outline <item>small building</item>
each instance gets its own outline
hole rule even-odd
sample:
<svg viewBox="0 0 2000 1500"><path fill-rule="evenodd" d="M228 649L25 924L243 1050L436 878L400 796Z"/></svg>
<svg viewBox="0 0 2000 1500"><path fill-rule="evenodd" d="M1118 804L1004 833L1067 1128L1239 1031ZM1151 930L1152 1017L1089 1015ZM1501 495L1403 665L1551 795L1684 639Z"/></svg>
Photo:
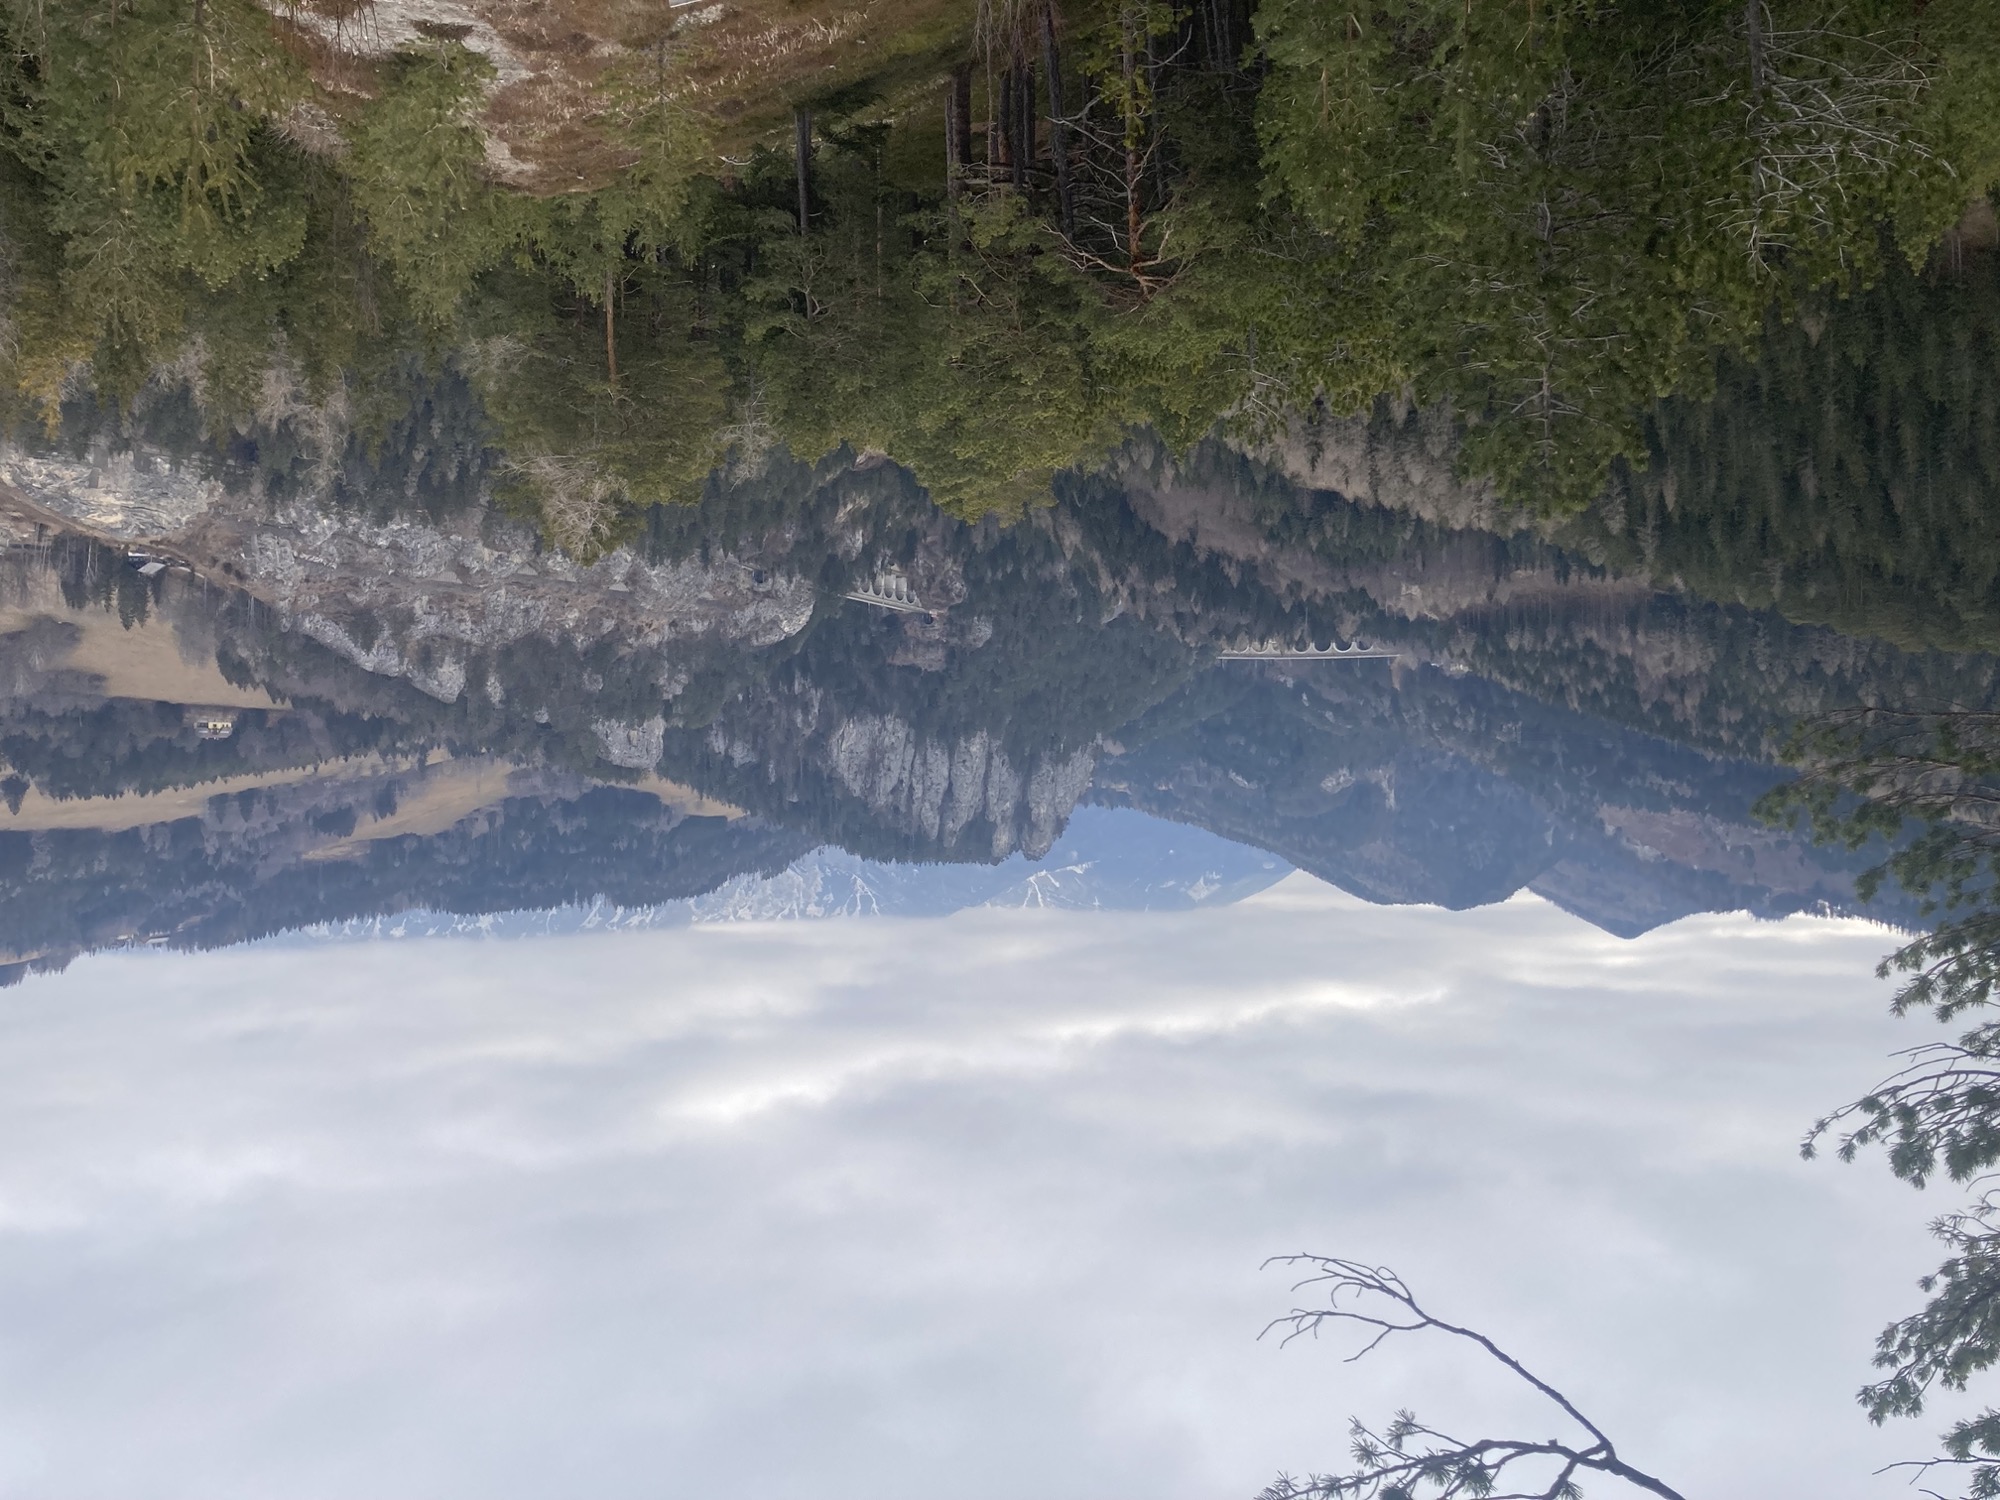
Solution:
<svg viewBox="0 0 2000 1500"><path fill-rule="evenodd" d="M188 708L187 721L201 740L223 740L232 737L239 721L237 710L222 708Z"/></svg>

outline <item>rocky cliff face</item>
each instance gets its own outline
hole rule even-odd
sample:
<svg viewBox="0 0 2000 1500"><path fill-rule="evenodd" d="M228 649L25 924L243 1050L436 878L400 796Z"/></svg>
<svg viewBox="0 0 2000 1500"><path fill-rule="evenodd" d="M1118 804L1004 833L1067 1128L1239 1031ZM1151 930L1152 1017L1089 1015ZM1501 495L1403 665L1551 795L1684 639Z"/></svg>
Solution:
<svg viewBox="0 0 2000 1500"><path fill-rule="evenodd" d="M701 740L712 764L723 761L738 769L744 780L769 784L775 803L823 804L829 796L842 805L839 817L865 819L871 826L871 842L896 848L910 858L996 860L1017 852L1036 859L1047 853L1090 782L1096 758L1093 748L1027 753L1017 764L995 735L980 729L943 739L891 714L865 713L843 716L822 702L817 710L792 716L791 734L772 734L768 715L756 714L756 725L712 726Z"/></svg>
<svg viewBox="0 0 2000 1500"><path fill-rule="evenodd" d="M374 511L336 502L327 453L338 453L345 432L335 417L292 399L282 415L310 429L318 479L292 498L274 503L247 486L228 487L147 442L94 437L84 457L0 448L0 478L35 506L93 536L136 546L248 591L272 607L283 624L370 672L406 680L444 703L466 692L468 659L530 638L579 649L614 640L622 652L654 655L664 697L685 681L676 661L704 641L760 649L799 633L811 616L816 596L810 580L783 568L755 567L726 551L653 563L622 547L585 566L543 546L530 527L501 515L485 497L442 513Z"/></svg>
<svg viewBox="0 0 2000 1500"><path fill-rule="evenodd" d="M1017 850L1034 859L1046 854L1090 781L1096 755L1088 748L1065 755L1036 755L1018 769L991 735L981 729L951 741L929 739L898 718L862 714L842 722L828 738L828 760L834 777L878 815L923 839L952 850L969 824L979 821L991 830L990 855L999 859Z"/></svg>
<svg viewBox="0 0 2000 1500"><path fill-rule="evenodd" d="M299 501L263 516L235 504L212 506L165 544L197 565L227 576L271 603L290 626L372 673L403 678L446 703L465 691L467 657L532 637L581 649L612 639L624 653L656 656L663 696L671 696L684 679L676 664L690 642L713 640L755 649L797 634L811 617L816 595L810 581L793 574L756 569L728 555L651 564L622 548L587 566L539 548L530 530L480 507L440 523L401 518L382 523Z"/></svg>
<svg viewBox="0 0 2000 1500"><path fill-rule="evenodd" d="M279 628L378 678L403 680L440 704L485 703L480 715L550 722L551 708L499 668L510 649L539 644L574 662L562 685L587 699L617 661L621 681L616 712L567 709L602 764L645 773L660 763L671 728L689 737L675 699L726 647L725 711L692 736L729 765L800 775L835 788L889 834L948 857L985 859L1046 851L1090 778L1090 750L1008 751L992 727L917 728L906 714L864 710L807 684L779 700L740 696L756 677L755 654L803 633L823 593L803 570L828 556L848 565L864 585L877 577L884 554L926 611L882 618L882 668L914 683L941 673L951 652L977 652L994 634L991 620L966 607L962 560L944 519L929 511L881 539L879 509L843 501L811 537L784 526L746 538L741 553L710 545L646 556L624 547L586 566L540 547L528 529L480 503L440 516L393 514L379 518L316 495L270 505L209 483L191 489L163 535L160 506L85 507L98 468L52 457L16 471L38 506L104 530L113 521L146 550L243 589L269 607ZM23 670L39 661L26 634L11 644ZM650 708L631 694L634 668L651 681ZM848 613L873 618L869 606L847 605Z"/></svg>
<svg viewBox="0 0 2000 1500"><path fill-rule="evenodd" d="M223 486L157 448L145 443L113 445L106 437L92 443L87 456L81 459L32 452L0 441L0 480L94 533L127 540L172 536L225 497Z"/></svg>

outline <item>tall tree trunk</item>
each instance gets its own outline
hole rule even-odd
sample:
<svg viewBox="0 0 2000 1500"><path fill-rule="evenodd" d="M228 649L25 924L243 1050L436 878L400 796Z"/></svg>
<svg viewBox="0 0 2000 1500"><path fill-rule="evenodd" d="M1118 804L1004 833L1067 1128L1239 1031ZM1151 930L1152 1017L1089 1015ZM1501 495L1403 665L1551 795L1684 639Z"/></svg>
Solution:
<svg viewBox="0 0 2000 1500"><path fill-rule="evenodd" d="M1018 179L1016 109L1018 101L1018 90L1014 70L1010 67L1002 71L997 91L998 154L994 165L1007 171L1010 178Z"/></svg>
<svg viewBox="0 0 2000 1500"><path fill-rule="evenodd" d="M1042 36L1050 118L1050 147L1060 214L1064 235L1073 241L1076 233L1074 207L1070 178L1059 51L1055 28L1053 5L1044 5L1041 16Z"/></svg>
<svg viewBox="0 0 2000 1500"><path fill-rule="evenodd" d="M1136 44L1130 12L1124 17L1121 39L1121 66L1124 89L1124 182L1127 201L1128 268L1135 279L1140 279L1142 223L1141 183L1142 161L1139 145L1142 124L1138 110Z"/></svg>
<svg viewBox="0 0 2000 1500"><path fill-rule="evenodd" d="M1006 162L1009 176L1014 180L1014 192L1026 192L1028 188L1028 168L1034 164L1034 82L1019 58L1014 58L1014 66L1005 71L1008 82L1008 123L1011 127L1006 144Z"/></svg>
<svg viewBox="0 0 2000 1500"><path fill-rule="evenodd" d="M957 145L956 165L962 169L969 169L973 163L972 144L972 70L970 64L961 64L952 74L950 111L954 120Z"/></svg>
<svg viewBox="0 0 2000 1500"><path fill-rule="evenodd" d="M961 165L964 148L960 133L960 117L958 109L957 89L959 70L954 71L947 89L945 113L945 160L947 197L956 201L960 190Z"/></svg>
<svg viewBox="0 0 2000 1500"><path fill-rule="evenodd" d="M1038 113L1036 104L1035 71L1032 63L1022 61L1017 66L1019 85L1016 110L1021 148L1017 173L1017 185L1025 186L1026 173L1033 169L1038 153L1037 127Z"/></svg>
<svg viewBox="0 0 2000 1500"><path fill-rule="evenodd" d="M1747 30L1752 103L1760 105L1765 86L1766 72L1762 18L1763 0L1746 0L1745 10Z"/></svg>
<svg viewBox="0 0 2000 1500"><path fill-rule="evenodd" d="M808 232L810 225L810 170L812 135L812 115L809 109L800 106L795 112L795 151L798 225L802 235Z"/></svg>
<svg viewBox="0 0 2000 1500"><path fill-rule="evenodd" d="M374 264L366 249L357 247L354 264L355 301L359 326L371 335L379 334L381 326L375 286Z"/></svg>
<svg viewBox="0 0 2000 1500"><path fill-rule="evenodd" d="M1751 153L1752 194L1751 253L1753 260L1762 258L1762 235L1766 192L1770 176L1767 155L1767 139L1761 118L1763 110L1767 77L1763 20L1763 0L1746 0L1745 12L1750 80L1750 117L1748 122Z"/></svg>
<svg viewBox="0 0 2000 1500"><path fill-rule="evenodd" d="M1144 37L1146 65L1150 99L1158 101L1161 91L1161 79L1164 66L1160 56L1163 39L1148 31ZM1155 202L1163 205L1167 200L1165 151L1156 148L1151 154L1151 164Z"/></svg>
<svg viewBox="0 0 2000 1500"><path fill-rule="evenodd" d="M603 304L605 345L608 373L608 383L614 389L618 386L618 374L615 332L615 289L612 269L606 268L604 278Z"/></svg>

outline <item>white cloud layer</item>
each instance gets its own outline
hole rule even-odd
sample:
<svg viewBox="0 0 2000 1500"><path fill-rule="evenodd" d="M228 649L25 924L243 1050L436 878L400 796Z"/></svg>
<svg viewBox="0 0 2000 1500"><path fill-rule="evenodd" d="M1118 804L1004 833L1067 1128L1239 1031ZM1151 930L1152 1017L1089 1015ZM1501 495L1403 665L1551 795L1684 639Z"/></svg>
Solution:
<svg viewBox="0 0 2000 1500"><path fill-rule="evenodd" d="M1602 1418L1630 1459L1711 1500L1906 1494L1870 1468L1926 1449L1938 1421L1873 1432L1851 1402L1876 1328L1916 1304L1912 1280L1936 1259L1922 1224L1948 1201L1892 1184L1881 1166L1799 1162L1800 1127L1872 1081L1920 1024L1888 1022L1871 967L1892 939L1866 923L1702 917L1623 943L1528 897L1469 913L1368 907L1299 875L1235 908L1179 914L970 911L945 919L706 928L509 943L456 941L94 958L0 996L0 1496L22 1500L621 1500L753 1494L761 1500L1244 1500L1275 1473L1339 1461L1347 1413L1399 1406L1486 1431L1521 1410L1514 1394L1454 1348L1410 1345L1348 1367L1334 1346L1254 1341L1290 1297L1264 1255L1307 1248L1392 1262L1442 1310L1488 1327Z"/></svg>

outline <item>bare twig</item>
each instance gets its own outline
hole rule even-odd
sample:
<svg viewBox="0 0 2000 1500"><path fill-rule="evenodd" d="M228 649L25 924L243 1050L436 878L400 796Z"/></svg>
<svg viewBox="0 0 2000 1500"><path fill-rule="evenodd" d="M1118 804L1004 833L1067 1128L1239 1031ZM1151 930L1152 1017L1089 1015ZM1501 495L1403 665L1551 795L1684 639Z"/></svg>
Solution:
<svg viewBox="0 0 2000 1500"><path fill-rule="evenodd" d="M1280 1476L1258 1500L1371 1500L1413 1496L1419 1482L1434 1487L1438 1500L1575 1500L1578 1474L1586 1471L1614 1476L1662 1500L1684 1500L1670 1485L1620 1458L1611 1439L1566 1396L1483 1333L1439 1319L1420 1305L1412 1291L1392 1270L1334 1257L1301 1254L1276 1257L1268 1263L1311 1268L1293 1288L1325 1288L1326 1308L1298 1308L1268 1325L1264 1332L1285 1328L1282 1344L1333 1324L1353 1325L1366 1332L1365 1342L1348 1362L1362 1358L1396 1334L1435 1331L1471 1342L1558 1408L1588 1435L1588 1443L1500 1438L1458 1439L1420 1422L1404 1410L1380 1433L1357 1420L1351 1425L1353 1470L1339 1475Z"/></svg>

